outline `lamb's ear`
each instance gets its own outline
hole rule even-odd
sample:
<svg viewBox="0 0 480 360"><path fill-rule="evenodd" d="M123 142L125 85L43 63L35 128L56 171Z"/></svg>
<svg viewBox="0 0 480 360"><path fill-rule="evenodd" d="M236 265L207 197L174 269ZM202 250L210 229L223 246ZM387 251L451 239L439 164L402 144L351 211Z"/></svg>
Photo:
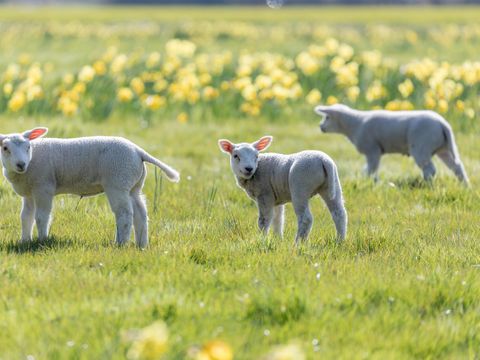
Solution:
<svg viewBox="0 0 480 360"><path fill-rule="evenodd" d="M23 134L24 137L29 140L33 140L42 137L47 134L48 130L48 128L40 127L39 128L35 128L31 130L25 131Z"/></svg>
<svg viewBox="0 0 480 360"><path fill-rule="evenodd" d="M226 153L231 154L235 146L233 143L226 139L221 139L217 141L221 150L222 151Z"/></svg>
<svg viewBox="0 0 480 360"><path fill-rule="evenodd" d="M315 113L322 116L327 114L329 113L331 109L327 106L321 105L319 105L314 108Z"/></svg>
<svg viewBox="0 0 480 360"><path fill-rule="evenodd" d="M260 151L264 150L269 147L273 139L273 137L271 136L265 136L260 139L251 145L259 151Z"/></svg>

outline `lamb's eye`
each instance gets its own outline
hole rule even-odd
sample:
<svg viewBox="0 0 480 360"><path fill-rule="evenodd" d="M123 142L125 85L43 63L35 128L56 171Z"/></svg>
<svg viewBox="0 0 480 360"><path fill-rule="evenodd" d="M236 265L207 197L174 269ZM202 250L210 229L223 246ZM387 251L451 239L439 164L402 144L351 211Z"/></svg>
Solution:
<svg viewBox="0 0 480 360"><path fill-rule="evenodd" d="M8 149L5 145L3 148L4 151L8 151Z"/></svg>
<svg viewBox="0 0 480 360"><path fill-rule="evenodd" d="M239 160L240 159L238 155L236 154L234 154L233 157L234 159Z"/></svg>

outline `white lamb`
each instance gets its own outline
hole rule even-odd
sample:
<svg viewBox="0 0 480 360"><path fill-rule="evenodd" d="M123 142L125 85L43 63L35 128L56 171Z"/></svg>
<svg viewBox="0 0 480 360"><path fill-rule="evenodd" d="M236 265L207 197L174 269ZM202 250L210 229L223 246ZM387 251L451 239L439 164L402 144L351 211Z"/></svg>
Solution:
<svg viewBox="0 0 480 360"><path fill-rule="evenodd" d="M468 185L469 181L459 155L451 127L443 117L432 111L386 111L382 110L366 111L360 111L341 104L329 106L317 106L314 111L324 118L320 125L321 132L330 133L340 133L346 136L354 144L358 151L366 156L367 162L367 173L376 179L381 156L387 153L398 153L412 156L418 166L422 169L424 179L428 181L434 177L436 171L431 159L433 155L437 155L457 177L461 181Z"/></svg>
<svg viewBox="0 0 480 360"><path fill-rule="evenodd" d="M230 164L239 186L256 202L259 210L258 223L260 229L264 234L268 233L271 224L278 235L283 236L284 214L284 203L292 202L298 221L298 228L295 240L296 245L301 240L306 240L312 227L313 219L309 207L309 199L318 194L323 198L329 210L336 227L338 240L342 241L346 237L347 225L347 215L344 205L342 190L335 163L328 155L319 151L305 151L289 155L278 154L274 153L258 154L269 146L272 140L272 136L266 136L253 143L245 143L235 144L226 139L219 140L220 149L230 155Z"/></svg>
<svg viewBox="0 0 480 360"><path fill-rule="evenodd" d="M116 242L121 246L129 240L133 221L137 246L143 248L148 245L147 209L141 192L147 172L144 162L152 163L160 168L171 181L179 182L178 172L150 155L142 149L126 139L115 137L88 137L72 139L57 139L51 138L41 139L47 132L47 128L36 128L21 134L0 135L1 155L4 175L12 185L15 192L23 198L23 205L21 213L22 229L21 241L31 241L34 218L37 225L39 241L46 240L48 234L53 197L58 194L73 194L83 196L90 196L105 192L116 218Z"/></svg>

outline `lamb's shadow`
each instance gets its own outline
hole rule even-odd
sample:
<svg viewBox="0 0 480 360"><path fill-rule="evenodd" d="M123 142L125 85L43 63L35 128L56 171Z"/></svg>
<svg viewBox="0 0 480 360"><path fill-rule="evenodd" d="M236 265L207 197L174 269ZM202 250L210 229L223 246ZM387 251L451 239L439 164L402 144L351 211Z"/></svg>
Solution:
<svg viewBox="0 0 480 360"><path fill-rule="evenodd" d="M395 187L396 187L400 189L424 189L431 188L432 186L432 182L426 181L419 177L407 177L409 178L404 178L396 180L391 183L395 185Z"/></svg>
<svg viewBox="0 0 480 360"><path fill-rule="evenodd" d="M8 253L14 253L18 254L29 253L33 253L40 252L48 250L56 250L73 246L74 242L70 239L61 238L50 236L47 240L41 241L37 239L30 242L23 242L21 243L17 241L5 243L0 243L0 251L4 251Z"/></svg>

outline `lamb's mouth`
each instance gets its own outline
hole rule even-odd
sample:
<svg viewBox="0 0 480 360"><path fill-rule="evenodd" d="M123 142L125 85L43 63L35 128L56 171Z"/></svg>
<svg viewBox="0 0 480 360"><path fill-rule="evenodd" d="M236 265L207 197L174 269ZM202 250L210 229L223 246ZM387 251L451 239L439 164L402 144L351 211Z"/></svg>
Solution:
<svg viewBox="0 0 480 360"><path fill-rule="evenodd" d="M255 174L253 172L247 173L242 171L241 174L243 178L248 180L249 179Z"/></svg>

